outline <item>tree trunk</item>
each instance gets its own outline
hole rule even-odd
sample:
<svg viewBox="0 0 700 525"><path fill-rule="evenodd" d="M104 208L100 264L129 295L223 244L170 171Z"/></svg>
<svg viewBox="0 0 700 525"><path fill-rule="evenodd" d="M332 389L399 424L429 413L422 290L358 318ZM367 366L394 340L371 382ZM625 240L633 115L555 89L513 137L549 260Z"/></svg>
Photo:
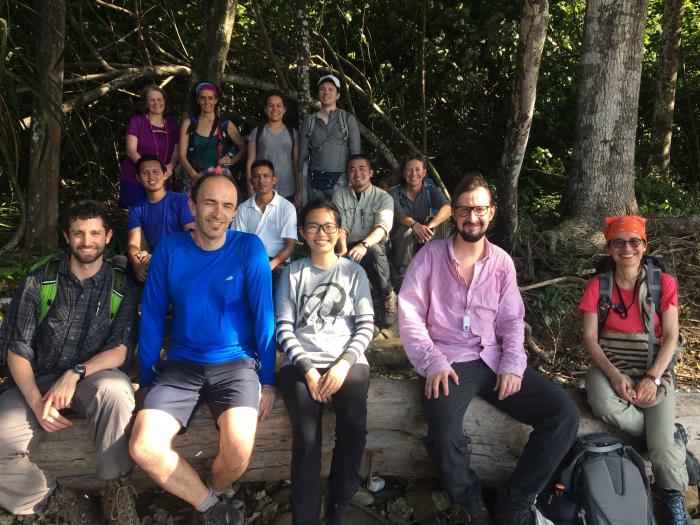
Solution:
<svg viewBox="0 0 700 525"><path fill-rule="evenodd" d="M28 249L40 245L54 250L57 244L56 219L58 215L58 197L60 178L60 153L62 125L60 118L60 111L53 109L61 106L63 90L65 32L65 21L66 13L64 0L38 1L37 14L36 64L37 76L36 80L41 98L35 96L32 115L28 194L25 242Z"/></svg>
<svg viewBox="0 0 700 525"><path fill-rule="evenodd" d="M311 101L310 93L309 64L311 52L311 42L308 18L308 12L306 0L294 0L297 24L297 60L298 110L299 124L300 128L303 121L310 109Z"/></svg>
<svg viewBox="0 0 700 525"><path fill-rule="evenodd" d="M681 42L681 24L686 0L665 0L664 7L664 23L662 51L659 62L657 86L657 96L654 108L651 141L651 150L645 170L646 173L660 173L668 170L670 163L670 156L672 137L672 129Z"/></svg>
<svg viewBox="0 0 700 525"><path fill-rule="evenodd" d="M520 34L515 75L513 85L511 114L508 121L503 154L500 160L499 169L498 202L499 206L498 236L507 246L512 246L512 239L518 228L518 211L517 194L518 180L524 157L531 127L535 103L539 68L543 48L547 32L549 0L521 0L521 17Z"/></svg>
<svg viewBox="0 0 700 525"><path fill-rule="evenodd" d="M363 478L371 472L378 475L422 478L435 477L435 471L422 441L427 429L417 380L372 378L367 399L367 443L360 473ZM463 432L470 437L472 450L470 466L475 469L484 485L497 488L508 478L532 430L530 426L518 422L476 396L463 417ZM74 426L60 432L47 434L30 456L32 460L66 485L86 489L95 489L104 483L95 476L96 460L90 429L84 419L73 419ZM258 426L251 462L242 479L246 481L276 481L288 479L291 459L291 429L288 414L279 395L271 415ZM207 473L213 456L218 452L218 434L209 410L203 407L197 413L185 433L174 439L175 448L198 471ZM699 426L700 408L698 394L678 393L676 399L676 420L684 425L690 439L688 447L694 454L700 452ZM579 435L612 430L610 426L593 416L580 389L567 389L566 393L575 400L581 412ZM323 416L321 458L323 475L328 475L334 440L334 413L329 406ZM132 477L139 489L153 484L140 469L136 469Z"/></svg>
<svg viewBox="0 0 700 525"><path fill-rule="evenodd" d="M632 213L638 211L634 190L634 158L644 34L648 0L588 0L586 8L581 60L578 83L579 88L573 157L569 186L565 201L567 218L580 225L600 226L603 216Z"/></svg>
<svg viewBox="0 0 700 525"><path fill-rule="evenodd" d="M212 82L220 86L223 76L234 26L237 4L237 0L206 0L204 9L205 25L198 51L199 58L193 65L193 75L191 81L192 86L202 81Z"/></svg>

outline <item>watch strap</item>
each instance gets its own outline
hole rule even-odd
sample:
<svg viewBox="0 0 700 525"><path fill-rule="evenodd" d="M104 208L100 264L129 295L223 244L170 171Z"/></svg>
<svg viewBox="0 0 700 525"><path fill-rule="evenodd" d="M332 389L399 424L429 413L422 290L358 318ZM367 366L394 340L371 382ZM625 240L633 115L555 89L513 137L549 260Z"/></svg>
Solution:
<svg viewBox="0 0 700 525"><path fill-rule="evenodd" d="M648 373L647 373L643 376L648 379L649 379L654 382L655 385L660 386L661 382L660 378L658 378Z"/></svg>

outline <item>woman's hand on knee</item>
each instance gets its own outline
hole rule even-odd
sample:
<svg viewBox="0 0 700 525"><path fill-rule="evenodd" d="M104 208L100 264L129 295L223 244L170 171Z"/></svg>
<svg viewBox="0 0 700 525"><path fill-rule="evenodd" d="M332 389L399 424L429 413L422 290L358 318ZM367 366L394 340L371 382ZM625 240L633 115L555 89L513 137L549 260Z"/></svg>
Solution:
<svg viewBox="0 0 700 525"><path fill-rule="evenodd" d="M619 397L631 403L635 403L636 393L628 376L627 376L618 370L610 379L610 381L615 391Z"/></svg>

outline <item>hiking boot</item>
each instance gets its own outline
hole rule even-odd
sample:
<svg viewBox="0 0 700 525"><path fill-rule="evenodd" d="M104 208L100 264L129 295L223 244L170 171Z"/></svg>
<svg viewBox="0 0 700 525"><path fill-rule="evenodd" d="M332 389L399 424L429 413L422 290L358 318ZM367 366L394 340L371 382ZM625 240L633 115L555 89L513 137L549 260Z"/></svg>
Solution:
<svg viewBox="0 0 700 525"><path fill-rule="evenodd" d="M483 500L479 498L479 499L471 502L463 507L466 513L467 523L471 525L492 525L492 520Z"/></svg>
<svg viewBox="0 0 700 525"><path fill-rule="evenodd" d="M687 448L688 438L687 433L683 425L679 423L675 423L676 431L674 434L674 440L680 444L682 443L686 452L686 456L685 463L688 474L690 487L700 484L700 463L696 457Z"/></svg>
<svg viewBox="0 0 700 525"><path fill-rule="evenodd" d="M204 513L200 513L195 510L192 523L196 525L243 525L244 521L243 516L231 505L224 501L220 501Z"/></svg>
<svg viewBox="0 0 700 525"><path fill-rule="evenodd" d="M667 523L670 525L692 525L692 520L685 507L684 494L676 490L666 490L665 495L661 502L662 506L666 512L668 520Z"/></svg>
<svg viewBox="0 0 700 525"><path fill-rule="evenodd" d="M497 514L493 525L536 525L535 516L532 508L520 509L500 515Z"/></svg>
<svg viewBox="0 0 700 525"><path fill-rule="evenodd" d="M109 525L138 525L140 523L136 509L136 491L127 476L123 476L108 481L102 499L102 506L104 515Z"/></svg>
<svg viewBox="0 0 700 525"><path fill-rule="evenodd" d="M383 314L381 318L381 323L380 323L383 328L387 328L391 326L396 323L397 307L397 297L393 289L388 296L383 300Z"/></svg>
<svg viewBox="0 0 700 525"><path fill-rule="evenodd" d="M43 514L53 516L57 520L60 518L66 523L73 525L92 525L104 523L102 518L96 513L88 496L84 495L78 496L70 490L58 484L49 496L47 507Z"/></svg>

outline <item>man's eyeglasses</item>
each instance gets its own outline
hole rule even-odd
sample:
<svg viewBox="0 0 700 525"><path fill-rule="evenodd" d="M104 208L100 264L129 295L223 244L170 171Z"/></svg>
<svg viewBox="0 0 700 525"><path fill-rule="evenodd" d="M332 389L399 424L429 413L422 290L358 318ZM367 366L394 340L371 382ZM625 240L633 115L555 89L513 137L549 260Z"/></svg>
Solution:
<svg viewBox="0 0 700 525"><path fill-rule="evenodd" d="M466 217L471 216L472 212L478 217L482 217L486 215L491 207L491 204L486 206L461 206L455 207L455 214L459 217Z"/></svg>
<svg viewBox="0 0 700 525"><path fill-rule="evenodd" d="M338 230L338 225L334 223L316 224L318 223L309 223L304 226L304 231L309 234L315 234L322 230L327 234L335 234Z"/></svg>
<svg viewBox="0 0 700 525"><path fill-rule="evenodd" d="M627 244L632 248L637 248L645 242L642 238L632 238L628 240L621 239L617 238L610 241L610 245L616 249L624 249Z"/></svg>

